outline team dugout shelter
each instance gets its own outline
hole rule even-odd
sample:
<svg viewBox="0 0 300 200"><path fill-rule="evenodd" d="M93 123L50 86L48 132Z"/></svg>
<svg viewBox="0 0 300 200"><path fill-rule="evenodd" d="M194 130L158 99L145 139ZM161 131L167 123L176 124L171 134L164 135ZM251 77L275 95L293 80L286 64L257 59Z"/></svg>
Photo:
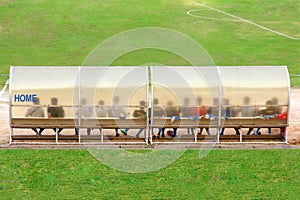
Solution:
<svg viewBox="0 0 300 200"><path fill-rule="evenodd" d="M18 143L73 144L83 143L94 144L158 144L181 143L287 143L288 138L290 83L288 70L286 66L216 66L212 67L198 66L75 66L48 67L41 66L12 66L10 70L10 100L9 105L10 127L10 144Z"/></svg>

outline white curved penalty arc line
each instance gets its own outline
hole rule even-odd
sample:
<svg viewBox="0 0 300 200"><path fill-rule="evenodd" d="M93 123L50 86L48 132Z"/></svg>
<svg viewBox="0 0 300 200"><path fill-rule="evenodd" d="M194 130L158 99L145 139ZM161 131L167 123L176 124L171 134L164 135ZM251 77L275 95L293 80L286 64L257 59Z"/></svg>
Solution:
<svg viewBox="0 0 300 200"><path fill-rule="evenodd" d="M194 3L200 6L208 8L215 11L226 15L239 20L243 22L251 24L257 27L262 29L276 34L279 35L286 37L290 39L297 40L299 40L300 38L297 38L280 32L272 29L268 28L256 23L249 20L244 19L240 17L233 15L224 11L214 8L210 6L207 6L207 5L196 2Z"/></svg>
<svg viewBox="0 0 300 200"><path fill-rule="evenodd" d="M191 13L198 11L198 9L193 9L195 10L191 10L187 11L187 14L190 16L197 18L207 19L212 20L227 21L238 22L242 22L241 20L233 19L224 19L220 18L208 17L200 15L195 15Z"/></svg>

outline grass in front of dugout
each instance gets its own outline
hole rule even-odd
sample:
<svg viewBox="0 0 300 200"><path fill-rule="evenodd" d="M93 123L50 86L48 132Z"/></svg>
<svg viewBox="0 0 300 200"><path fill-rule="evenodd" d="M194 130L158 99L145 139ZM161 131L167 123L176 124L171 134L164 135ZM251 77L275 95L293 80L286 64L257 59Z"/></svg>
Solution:
<svg viewBox="0 0 300 200"><path fill-rule="evenodd" d="M205 158L198 159L199 150L187 150L183 156L170 165L157 171L143 174L134 174L117 171L99 162L89 154L87 150L47 150L28 149L24 150L0 150L0 195L2 199L76 199L297 199L300 195L299 187L300 183L300 164L299 160L300 150L212 150ZM146 153L147 151L138 150L130 152L139 153Z"/></svg>

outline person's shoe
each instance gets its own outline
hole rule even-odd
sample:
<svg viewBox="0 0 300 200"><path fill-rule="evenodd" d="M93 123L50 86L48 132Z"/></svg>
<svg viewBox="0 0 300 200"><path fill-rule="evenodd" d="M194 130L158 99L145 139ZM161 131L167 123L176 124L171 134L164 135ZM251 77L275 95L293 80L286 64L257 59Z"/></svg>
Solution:
<svg viewBox="0 0 300 200"><path fill-rule="evenodd" d="M261 132L256 133L259 135L261 135Z"/></svg>
<svg viewBox="0 0 300 200"><path fill-rule="evenodd" d="M118 133L116 133L116 137L119 137L121 135Z"/></svg>
<svg viewBox="0 0 300 200"><path fill-rule="evenodd" d="M125 135L127 135L127 132L125 130L121 130L121 132Z"/></svg>

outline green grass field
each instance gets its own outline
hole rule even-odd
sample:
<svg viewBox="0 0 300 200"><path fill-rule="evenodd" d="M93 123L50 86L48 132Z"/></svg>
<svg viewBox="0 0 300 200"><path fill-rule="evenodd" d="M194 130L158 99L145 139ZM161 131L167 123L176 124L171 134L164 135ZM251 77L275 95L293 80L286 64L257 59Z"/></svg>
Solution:
<svg viewBox="0 0 300 200"><path fill-rule="evenodd" d="M97 161L85 150L0 150L0 193L1 199L128 199L286 199L298 199L300 195L299 187L300 181L300 173L299 150L213 150L204 158L198 160L198 150L188 150L182 157L166 168L151 173L141 174L133 174L116 171Z"/></svg>
<svg viewBox="0 0 300 200"><path fill-rule="evenodd" d="M104 40L115 34L131 29L147 27L161 27L178 31L194 39L206 49L217 65L287 65L291 74L300 74L300 39L294 40L272 33L247 23L205 19L188 16L186 12L191 9L196 10L193 14L202 16L223 19L232 19L231 17L195 4L197 1L187 0L147 0L143 1L133 0L103 0L99 1L91 0L66 0L62 1L46 0L24 0L20 1L0 0L0 74L8 74L10 66L79 66L91 50ZM198 0L199 2L259 24L282 33L296 38L300 38L300 4L298 0L282 0L278 1L270 0L235 1L231 0ZM157 63L165 65L185 65L190 64L170 53L152 49L130 52L117 60L112 65L139 65L147 63ZM292 76L291 80L292 86L300 86L300 77ZM2 75L0 78L2 85L7 78L7 75Z"/></svg>
<svg viewBox="0 0 300 200"><path fill-rule="evenodd" d="M252 65L287 65L291 74L300 75L300 39L292 39L264 30L248 23L207 19L187 15L187 11L195 9L194 15L227 20L232 18L219 12L208 10L194 3L199 2L251 21L295 38L300 38L300 0L195 0L75 0L63 0L59 1L49 0L0 0L0 85L4 84L8 76L10 66L79 66L93 48L106 39L118 33L131 29L147 27L157 27L166 28L183 33L195 40L206 49L216 64L221 66ZM156 172L141 174L132 174L116 171L98 162L85 150L31 150L0 150L0 199L294 199L299 199L300 171L300 150L215 150L203 159L198 159L198 150L189 150L173 164ZM142 65L148 63L155 63L165 65L189 65L188 62L170 53L152 48L130 52L116 60L112 65ZM300 77L291 76L291 85L300 88Z"/></svg>

